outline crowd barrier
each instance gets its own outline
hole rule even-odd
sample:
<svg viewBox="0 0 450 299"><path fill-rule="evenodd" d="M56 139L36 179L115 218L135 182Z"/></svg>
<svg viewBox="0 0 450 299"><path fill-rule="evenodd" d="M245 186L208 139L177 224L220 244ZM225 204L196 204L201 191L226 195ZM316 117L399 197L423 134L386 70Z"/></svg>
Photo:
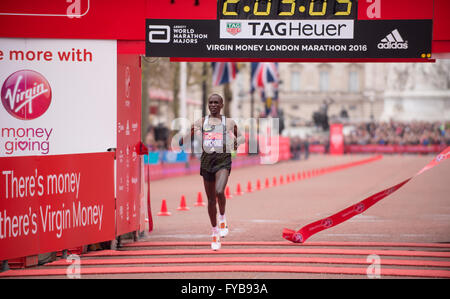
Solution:
<svg viewBox="0 0 450 299"><path fill-rule="evenodd" d="M372 144L370 145L344 145L344 153L348 154L361 153L390 154L425 154L438 153L445 149L447 145L377 145ZM309 146L310 153L316 153L323 154L327 152L325 145L319 144L314 144Z"/></svg>
<svg viewBox="0 0 450 299"><path fill-rule="evenodd" d="M344 147L345 153L366 153L395 154L412 153L421 154L438 153L445 149L447 145L347 145Z"/></svg>
<svg viewBox="0 0 450 299"><path fill-rule="evenodd" d="M310 153L318 153L322 154L326 153L326 149L324 145L316 144L312 144L314 145L310 145L309 148Z"/></svg>

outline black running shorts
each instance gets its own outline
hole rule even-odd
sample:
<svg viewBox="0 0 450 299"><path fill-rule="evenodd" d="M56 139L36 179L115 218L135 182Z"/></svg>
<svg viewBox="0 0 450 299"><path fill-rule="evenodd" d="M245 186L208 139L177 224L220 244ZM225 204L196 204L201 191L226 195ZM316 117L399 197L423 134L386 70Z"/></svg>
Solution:
<svg viewBox="0 0 450 299"><path fill-rule="evenodd" d="M216 172L222 169L227 169L231 174L231 166L232 162L230 153L219 153L215 152L211 153L207 153L203 152L201 158L200 175L207 181L214 181Z"/></svg>

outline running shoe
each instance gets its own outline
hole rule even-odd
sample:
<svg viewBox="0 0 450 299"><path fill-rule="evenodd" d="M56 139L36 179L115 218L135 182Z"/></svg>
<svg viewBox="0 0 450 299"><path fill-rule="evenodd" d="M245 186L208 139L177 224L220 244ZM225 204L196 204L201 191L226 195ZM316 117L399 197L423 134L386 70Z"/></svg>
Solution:
<svg viewBox="0 0 450 299"><path fill-rule="evenodd" d="M227 236L229 231L228 228L226 220L222 221L219 221L219 227L220 233L220 237L224 237Z"/></svg>
<svg viewBox="0 0 450 299"><path fill-rule="evenodd" d="M213 232L212 234L212 238L211 249L215 251L220 249L221 248L220 237L220 233L218 232Z"/></svg>

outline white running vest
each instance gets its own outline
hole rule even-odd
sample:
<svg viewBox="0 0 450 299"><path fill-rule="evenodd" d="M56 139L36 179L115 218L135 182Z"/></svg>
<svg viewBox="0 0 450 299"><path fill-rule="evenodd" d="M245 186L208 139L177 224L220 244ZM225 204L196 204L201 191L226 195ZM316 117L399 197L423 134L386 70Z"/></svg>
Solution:
<svg viewBox="0 0 450 299"><path fill-rule="evenodd" d="M207 115L204 121L202 130L203 134L202 133L203 141L203 148L204 152L209 153L215 152L220 153L225 153L226 137L226 120L225 116L222 116L221 125L209 125L209 115Z"/></svg>

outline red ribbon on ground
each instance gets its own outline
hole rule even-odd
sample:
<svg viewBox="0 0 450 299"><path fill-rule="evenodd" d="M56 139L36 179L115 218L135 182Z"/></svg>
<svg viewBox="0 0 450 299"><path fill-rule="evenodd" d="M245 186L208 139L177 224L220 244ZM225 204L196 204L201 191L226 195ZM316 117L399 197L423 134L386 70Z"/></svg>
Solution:
<svg viewBox="0 0 450 299"><path fill-rule="evenodd" d="M428 164L415 175L395 185L370 196L363 200L333 215L314 222L307 225L296 231L284 228L282 235L284 239L297 243L303 243L311 236L321 231L335 226L365 211L378 202L399 189L413 178L434 167L443 161L450 158L450 147L447 147Z"/></svg>

